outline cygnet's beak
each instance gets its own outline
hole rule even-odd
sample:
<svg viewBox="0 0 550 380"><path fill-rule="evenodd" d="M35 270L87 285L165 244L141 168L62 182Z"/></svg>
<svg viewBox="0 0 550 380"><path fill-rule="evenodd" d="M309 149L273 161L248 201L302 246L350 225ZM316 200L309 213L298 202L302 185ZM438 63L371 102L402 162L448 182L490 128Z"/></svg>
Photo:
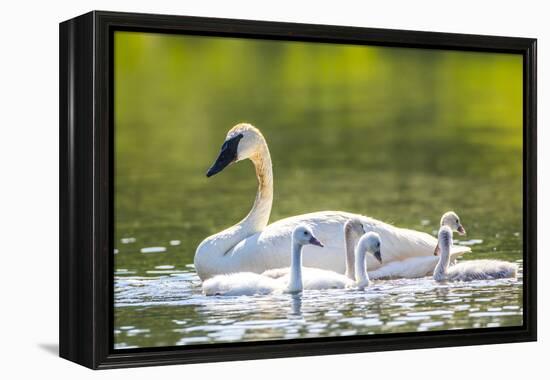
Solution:
<svg viewBox="0 0 550 380"><path fill-rule="evenodd" d="M459 225L457 229L457 232L461 235L466 235L466 232L463 226L461 225Z"/></svg>
<svg viewBox="0 0 550 380"><path fill-rule="evenodd" d="M309 241L310 244L321 247L325 247L324 246L316 237L312 236Z"/></svg>
<svg viewBox="0 0 550 380"><path fill-rule="evenodd" d="M382 264L382 259L380 250L376 250L373 255L374 255L374 256L380 264L381 262Z"/></svg>

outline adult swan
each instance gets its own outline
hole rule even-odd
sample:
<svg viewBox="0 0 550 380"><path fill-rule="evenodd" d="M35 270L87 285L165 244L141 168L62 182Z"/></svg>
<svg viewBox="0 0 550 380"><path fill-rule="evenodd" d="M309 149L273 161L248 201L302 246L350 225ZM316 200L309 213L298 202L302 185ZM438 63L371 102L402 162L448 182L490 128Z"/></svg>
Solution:
<svg viewBox="0 0 550 380"><path fill-rule="evenodd" d="M259 185L255 201L251 210L246 217L237 224L207 238L201 242L196 251L194 261L195 268L200 278L204 280L218 274L238 272L250 272L261 273L268 269L286 267L290 265L290 249L293 231L299 224L306 223L319 239L324 242L325 247L305 246L303 253L303 262L305 266L326 269L342 273L346 271L344 232L344 225L351 218L360 218L366 232L371 231L378 233L384 247L383 254L384 264L401 261L407 266L406 277L417 277L427 275L425 265L422 259L433 256L438 240L426 233L395 227L368 217L339 211L325 211L300 215L283 219L268 225L273 199L273 182L272 163L267 143L261 132L252 125L243 123L235 126L229 131L218 157L207 173L207 177L215 175L232 163L250 158L254 165ZM372 257L368 257L367 265L371 271L380 268L381 264ZM452 256L471 250L466 247L453 247ZM414 273L415 259L420 259L419 264L421 273Z"/></svg>

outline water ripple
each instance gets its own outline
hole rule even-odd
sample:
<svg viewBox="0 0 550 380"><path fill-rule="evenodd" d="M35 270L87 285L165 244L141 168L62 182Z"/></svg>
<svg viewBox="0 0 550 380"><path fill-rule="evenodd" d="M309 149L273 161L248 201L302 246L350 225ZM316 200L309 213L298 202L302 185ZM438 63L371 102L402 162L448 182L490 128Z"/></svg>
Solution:
<svg viewBox="0 0 550 380"><path fill-rule="evenodd" d="M115 341L118 348L164 345L189 345L205 343L351 335L508 326L522 324L522 269L517 280L478 281L467 283L438 284L430 278L393 280L376 282L366 291L351 290L307 291L300 295L278 295L227 297L207 297L201 294L200 280L189 265L182 270L172 265L158 265L146 272L155 276L136 276L126 269L118 269L115 276ZM121 326L118 321L125 321Z"/></svg>

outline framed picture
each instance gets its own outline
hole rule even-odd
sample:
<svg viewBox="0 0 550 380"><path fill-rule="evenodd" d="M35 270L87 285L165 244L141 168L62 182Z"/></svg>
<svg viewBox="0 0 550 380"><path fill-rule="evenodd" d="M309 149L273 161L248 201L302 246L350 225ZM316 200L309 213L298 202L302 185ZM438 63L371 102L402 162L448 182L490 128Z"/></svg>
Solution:
<svg viewBox="0 0 550 380"><path fill-rule="evenodd" d="M531 341L536 339L536 39L501 37L95 11L60 23L60 356L91 368L105 368Z"/></svg>

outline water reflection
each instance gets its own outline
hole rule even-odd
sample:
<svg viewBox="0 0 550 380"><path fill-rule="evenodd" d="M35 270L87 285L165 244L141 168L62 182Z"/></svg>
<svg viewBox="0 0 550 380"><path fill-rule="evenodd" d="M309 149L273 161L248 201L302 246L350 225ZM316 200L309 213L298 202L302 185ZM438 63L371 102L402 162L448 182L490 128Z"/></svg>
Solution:
<svg viewBox="0 0 550 380"><path fill-rule="evenodd" d="M115 287L115 303L118 319L126 321L126 325L117 327L115 334L118 348L164 345L188 345L221 342L337 336L474 328L511 326L522 324L522 269L517 280L476 281L469 283L438 284L430 278L393 280L377 282L365 292L354 290L307 291L301 294L268 295L264 296L208 297L202 295L198 277L191 271L180 273L174 270L173 274L156 277L117 276Z"/></svg>
<svg viewBox="0 0 550 380"><path fill-rule="evenodd" d="M289 314L289 316L301 316L302 314L301 310L302 308L302 295L301 293L299 294L295 294L291 295L291 310Z"/></svg>

